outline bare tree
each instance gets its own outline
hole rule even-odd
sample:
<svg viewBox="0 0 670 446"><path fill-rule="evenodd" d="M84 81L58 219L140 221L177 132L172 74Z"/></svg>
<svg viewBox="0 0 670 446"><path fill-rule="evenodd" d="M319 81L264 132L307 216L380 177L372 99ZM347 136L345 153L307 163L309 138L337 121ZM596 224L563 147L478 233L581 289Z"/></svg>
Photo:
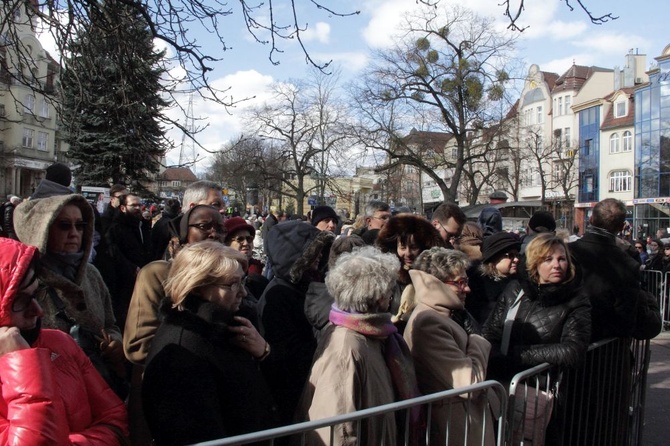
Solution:
<svg viewBox="0 0 670 446"><path fill-rule="evenodd" d="M500 120L500 102L504 97L504 88L509 75L503 66L514 66L511 54L514 47L515 35L496 32L491 21L480 17L468 10L455 7L451 9L423 8L416 15L408 18L404 34L392 50L376 53L374 63L370 66L355 93L355 99L368 131L367 143L372 143L375 135L386 132L389 145L383 148L378 144L372 146L384 151L387 157L385 168L394 168L401 164L413 165L425 172L440 186L446 200L456 201L463 171L472 157L483 157L484 153L469 149L472 139L468 136L473 130L488 128L498 124ZM411 150L404 144L398 131L408 127L420 127L427 124L426 130L439 131L453 135L455 156L442 156L426 162L421 154ZM448 185L434 170L450 168L451 180Z"/></svg>
<svg viewBox="0 0 670 446"><path fill-rule="evenodd" d="M527 0L503 0L496 5L504 8L504 16L509 19L509 23L508 28L514 30L522 32L528 27L516 24L524 12ZM611 13L600 14L591 12L587 5L588 2L584 0L562 0L571 11L575 10L575 4L587 15L592 23L598 25L600 25L619 18ZM440 0L418 0L418 2L429 6L436 7L440 2Z"/></svg>
<svg viewBox="0 0 670 446"><path fill-rule="evenodd" d="M270 170L276 181L269 182L275 185L280 185L280 194L293 198L296 202L296 212L302 215L304 199L313 193L323 199L326 190L337 190L337 184L333 177L338 171L340 156L346 146L347 135L343 131L346 113L336 102L334 93L337 78L330 78L315 70L312 77L306 80L289 83L277 83L272 87L273 97L262 106L252 109L247 118L249 133L270 141L276 153L273 159L275 169Z"/></svg>

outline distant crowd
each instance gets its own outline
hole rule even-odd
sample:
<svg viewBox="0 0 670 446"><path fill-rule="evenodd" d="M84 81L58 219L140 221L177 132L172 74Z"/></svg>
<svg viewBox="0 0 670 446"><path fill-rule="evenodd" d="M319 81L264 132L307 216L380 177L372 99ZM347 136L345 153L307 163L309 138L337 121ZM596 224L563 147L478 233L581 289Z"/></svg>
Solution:
<svg viewBox="0 0 670 446"><path fill-rule="evenodd" d="M626 241L626 205L610 198L596 204L584 235L558 230L552 214L542 210L531 215L523 235L504 231L501 212L489 206L472 222L455 203L442 203L427 217L374 200L354 219L327 206L315 206L306 217L292 219L284 213L227 215L219 184L201 180L187 187L182 200L167 199L160 215L143 215L142 200L123 184L110 187L110 204L101 211L70 189L71 177L68 167L56 164L26 201L12 196L3 207L0 246L0 444L92 444L179 445L206 441L350 412L493 379L507 384L515 373L545 362L568 368L581 363L591 342L611 337L650 339L662 329L657 300L640 286L640 269L670 271L670 240ZM495 429L482 398L473 398L474 408L433 406L429 437L432 444L460 444L467 428L474 444L495 445ZM418 444L427 423L424 413L411 413L410 433L401 432L392 413L360 425L346 422L333 431L334 444L395 444L406 435ZM329 444L331 432L320 428L307 437L308 444ZM551 430L565 428L558 419L548 427L547 444L552 444Z"/></svg>

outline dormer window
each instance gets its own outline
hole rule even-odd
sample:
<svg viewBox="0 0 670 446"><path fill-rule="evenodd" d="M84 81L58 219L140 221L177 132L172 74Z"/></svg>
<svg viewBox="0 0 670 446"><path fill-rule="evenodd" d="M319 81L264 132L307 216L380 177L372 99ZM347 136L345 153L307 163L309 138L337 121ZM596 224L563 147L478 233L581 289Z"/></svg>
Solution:
<svg viewBox="0 0 670 446"><path fill-rule="evenodd" d="M625 100L621 100L614 103L614 116L615 118L619 118L623 117L627 115L627 101Z"/></svg>

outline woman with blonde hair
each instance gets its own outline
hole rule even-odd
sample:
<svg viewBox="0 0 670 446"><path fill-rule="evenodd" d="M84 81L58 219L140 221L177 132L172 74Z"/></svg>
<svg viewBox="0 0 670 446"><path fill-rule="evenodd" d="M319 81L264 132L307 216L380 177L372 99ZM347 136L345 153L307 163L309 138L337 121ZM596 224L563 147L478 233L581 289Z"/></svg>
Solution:
<svg viewBox="0 0 670 446"><path fill-rule="evenodd" d="M575 278L575 267L570 257L568 247L563 239L550 233L544 233L536 236L528 245L526 251L526 265L528 277L511 281L501 295L483 329L484 336L492 343L493 349L489 366L489 378L508 382L515 373L545 362L562 366L574 366L584 357L590 341L591 323L589 297L581 291ZM511 329L505 334L506 320L512 320Z"/></svg>
<svg viewBox="0 0 670 446"><path fill-rule="evenodd" d="M169 301L161 309L163 321L152 342L146 365L142 386L143 405L149 427L157 444L189 444L261 430L275 426L276 411L269 391L259 369L259 363L270 354L270 347L248 319L240 316L238 310L246 293L243 281L247 264L246 255L215 241L203 241L186 246L176 256L165 284L165 291Z"/></svg>

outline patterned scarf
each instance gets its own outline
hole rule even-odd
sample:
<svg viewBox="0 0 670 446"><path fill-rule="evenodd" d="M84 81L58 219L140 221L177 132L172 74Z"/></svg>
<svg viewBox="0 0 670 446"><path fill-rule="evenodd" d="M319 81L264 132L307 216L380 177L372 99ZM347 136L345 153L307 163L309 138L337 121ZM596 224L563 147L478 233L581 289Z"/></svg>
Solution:
<svg viewBox="0 0 670 446"><path fill-rule="evenodd" d="M337 326L342 326L369 337L386 339L384 346L384 356L387 368L389 369L397 401L413 398L420 396L412 358L407 345L395 326L391 321L391 313L351 313L341 310L333 304L329 316L330 322ZM425 417L421 407L416 406L410 409L410 444L418 445L422 429L425 427Z"/></svg>

